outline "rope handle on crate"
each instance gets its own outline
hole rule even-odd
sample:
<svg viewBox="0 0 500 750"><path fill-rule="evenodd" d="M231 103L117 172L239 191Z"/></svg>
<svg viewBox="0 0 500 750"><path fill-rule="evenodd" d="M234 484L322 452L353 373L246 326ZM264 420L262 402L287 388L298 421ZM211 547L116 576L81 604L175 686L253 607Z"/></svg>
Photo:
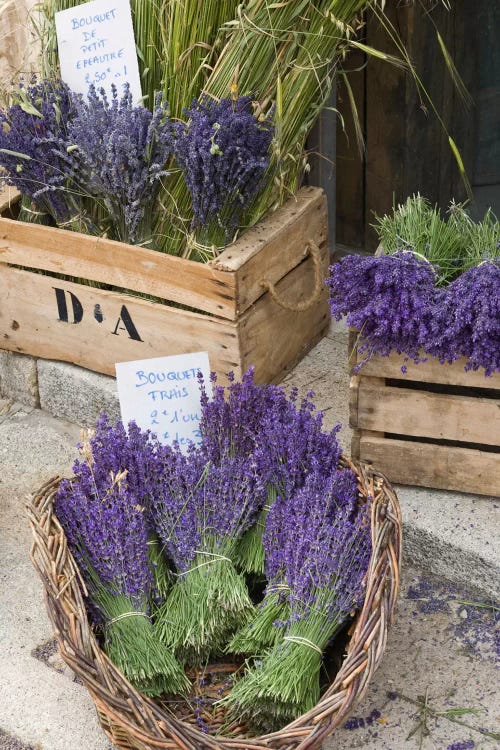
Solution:
<svg viewBox="0 0 500 750"><path fill-rule="evenodd" d="M269 291L270 295L278 305L287 310L294 312L301 312L308 309L317 302L323 290L323 281L321 267L320 251L318 245L312 240L307 240L307 247L305 257L310 256L313 262L315 279L315 285L312 294L308 300L294 304L285 301L279 296L275 286L272 282L266 279L261 282L261 286Z"/></svg>

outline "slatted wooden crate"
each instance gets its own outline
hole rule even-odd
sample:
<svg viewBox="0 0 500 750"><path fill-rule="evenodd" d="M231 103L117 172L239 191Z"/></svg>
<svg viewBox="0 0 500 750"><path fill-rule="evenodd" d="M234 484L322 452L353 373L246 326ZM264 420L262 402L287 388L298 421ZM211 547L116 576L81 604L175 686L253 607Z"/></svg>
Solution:
<svg viewBox="0 0 500 750"><path fill-rule="evenodd" d="M231 369L238 376L253 364L258 382L278 380L325 334L329 324L327 293L323 282L328 266L326 203L322 189L304 188L284 206L244 234L211 263L202 264L150 250L77 233L0 218L0 347L12 351L74 363L95 371L114 375L115 362L205 350L209 353L211 366L222 378ZM138 297L139 293L160 299L163 303ZM8 198L5 194L2 207L4 215L8 210ZM73 277L73 281L62 280L61 275ZM96 281L106 288L95 288Z"/></svg>
<svg viewBox="0 0 500 750"><path fill-rule="evenodd" d="M500 373L486 378L483 371L464 371L465 360L443 366L434 357L418 365L407 363L408 371L406 375L401 374L402 357L395 354L385 358L374 358L362 367L359 374L350 376L350 423L354 430L351 451L353 457L372 464L393 482L489 495L500 495ZM349 360L353 365L359 360L355 345L356 335L351 333Z"/></svg>

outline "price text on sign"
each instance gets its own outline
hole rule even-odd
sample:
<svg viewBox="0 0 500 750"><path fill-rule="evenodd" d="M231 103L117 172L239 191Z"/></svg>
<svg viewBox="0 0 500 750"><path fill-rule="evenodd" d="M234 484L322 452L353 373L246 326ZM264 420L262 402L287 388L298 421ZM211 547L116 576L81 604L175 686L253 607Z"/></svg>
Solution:
<svg viewBox="0 0 500 750"><path fill-rule="evenodd" d="M120 96L124 83L129 83L134 102L138 103L142 95L129 0L94 0L79 6L55 13L55 21L62 78L72 90L86 95L91 84L95 84L97 90L104 88L109 98L111 94L111 85L115 84Z"/></svg>
<svg viewBox="0 0 500 750"><path fill-rule="evenodd" d="M122 420L126 426L132 419L143 429L150 429L163 444L171 444L176 440L184 449L192 442L198 444L202 441L199 426L201 413L199 373L203 375L206 391L210 397L211 391L209 358L206 351L186 354L120 363L115 364Z"/></svg>

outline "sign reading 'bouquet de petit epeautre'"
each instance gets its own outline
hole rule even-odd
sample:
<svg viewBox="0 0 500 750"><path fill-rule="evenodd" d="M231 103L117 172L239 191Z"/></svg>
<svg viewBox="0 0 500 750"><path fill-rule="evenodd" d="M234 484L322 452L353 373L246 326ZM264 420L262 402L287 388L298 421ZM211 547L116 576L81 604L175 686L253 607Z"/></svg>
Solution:
<svg viewBox="0 0 500 750"><path fill-rule="evenodd" d="M56 13L55 20L62 79L77 93L87 94L90 85L94 84L97 90L104 88L109 97L113 83L121 95L123 83L129 83L134 102L139 102L142 95L129 0L93 0L87 3Z"/></svg>

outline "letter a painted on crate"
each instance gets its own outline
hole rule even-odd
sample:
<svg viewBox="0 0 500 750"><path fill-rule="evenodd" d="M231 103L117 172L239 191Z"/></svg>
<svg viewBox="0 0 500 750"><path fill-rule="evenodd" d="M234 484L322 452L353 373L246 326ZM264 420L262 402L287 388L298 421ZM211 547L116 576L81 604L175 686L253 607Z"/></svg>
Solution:
<svg viewBox="0 0 500 750"><path fill-rule="evenodd" d="M125 305L122 305L120 316L112 333L114 335L119 335L119 330L126 330L130 338L137 341L143 341L140 336Z"/></svg>
<svg viewBox="0 0 500 750"><path fill-rule="evenodd" d="M83 315L83 308L81 303L77 297L72 292L59 288L54 288L56 294L56 298L59 317L59 321L64 322L70 322L75 324L81 322ZM66 295L68 295L71 302L73 319L69 321L68 308L66 299Z"/></svg>

